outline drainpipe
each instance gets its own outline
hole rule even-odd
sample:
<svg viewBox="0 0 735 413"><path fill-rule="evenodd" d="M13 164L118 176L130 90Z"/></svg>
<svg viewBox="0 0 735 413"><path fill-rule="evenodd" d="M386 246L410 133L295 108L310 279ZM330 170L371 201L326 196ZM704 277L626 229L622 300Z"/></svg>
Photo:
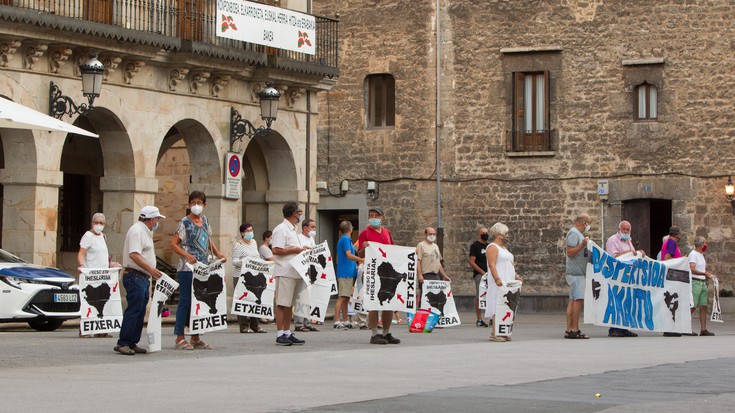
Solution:
<svg viewBox="0 0 735 413"><path fill-rule="evenodd" d="M435 123L436 145L436 166L437 188L437 232L440 249L443 249L443 241L444 233L442 225L441 206L441 172L440 143L442 123L441 122L441 95L440 91L441 83L441 42L440 21L441 17L440 8L440 0L436 0L436 90L436 119Z"/></svg>
<svg viewBox="0 0 735 413"><path fill-rule="evenodd" d="M307 194L307 200L305 214L306 217L311 218L310 214L311 194L310 181L311 159L310 128L311 130L311 93L308 89L306 92L306 173L305 186Z"/></svg>

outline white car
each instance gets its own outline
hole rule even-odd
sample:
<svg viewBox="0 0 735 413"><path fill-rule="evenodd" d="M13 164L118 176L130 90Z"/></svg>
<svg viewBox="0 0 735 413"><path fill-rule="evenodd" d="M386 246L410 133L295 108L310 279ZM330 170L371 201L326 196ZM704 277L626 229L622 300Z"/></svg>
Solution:
<svg viewBox="0 0 735 413"><path fill-rule="evenodd" d="M65 320L80 317L80 300L78 286L74 284L75 278L56 268L47 267L31 264L5 251L0 248L0 322L26 322L34 329L40 331L53 331L60 327Z"/></svg>

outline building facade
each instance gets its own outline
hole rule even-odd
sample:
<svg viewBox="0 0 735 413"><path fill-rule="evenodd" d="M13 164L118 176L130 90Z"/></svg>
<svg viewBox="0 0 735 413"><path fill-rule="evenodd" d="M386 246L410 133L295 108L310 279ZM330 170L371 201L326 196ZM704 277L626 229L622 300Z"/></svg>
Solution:
<svg viewBox="0 0 735 413"><path fill-rule="evenodd" d="M587 211L594 219L589 237L598 244L616 232L620 219L632 221L634 242L654 258L670 225L680 225L684 234L682 252L692 249L695 235L709 238L708 263L727 289L735 283L729 268L735 265L734 214L724 190L735 159L735 140L730 112L735 92L730 86L735 77L735 34L730 29L735 7L731 1L683 2L575 1L510 1L428 0L412 2L339 0L320 2L316 11L322 15L339 15L342 36L339 41L340 79L335 89L320 95L318 178L322 202L318 206L322 229L333 228L337 219L348 218L365 227L368 206L381 205L398 245L417 245L426 226L441 226L443 256L458 294L474 293L467 253L479 227L501 221L510 227L509 249L515 256L516 269L525 280L524 293L564 296L565 235L577 213ZM607 182L608 196L598 196L598 181Z"/></svg>
<svg viewBox="0 0 735 413"><path fill-rule="evenodd" d="M332 87L339 72L336 53L337 21L316 16L316 54L305 54L216 36L220 24L215 1L183 0L71 0L41 1L9 0L0 2L0 96L48 114L51 82L77 103L83 103L78 64L84 62L92 49L105 66L103 88L90 112L64 116L64 120L100 135L98 139L64 133L1 128L0 183L2 187L2 247L34 263L57 266L74 273L80 236L89 228L92 213L103 212L107 217L106 237L113 259L119 261L126 230L135 222L141 206L155 204L168 216L154 236L159 258L173 265L177 259L167 247L179 219L187 213L188 193L197 189L207 194L207 214L218 247L229 255L241 222L248 220L261 232L282 221L282 202L294 199L313 207L320 199L315 191L317 94ZM280 109L268 135L231 141L232 109L257 126L262 125L258 94L270 81L281 92ZM230 199L225 196L225 157L229 150L243 155L242 198ZM260 3L311 15L311 0L271 0Z"/></svg>

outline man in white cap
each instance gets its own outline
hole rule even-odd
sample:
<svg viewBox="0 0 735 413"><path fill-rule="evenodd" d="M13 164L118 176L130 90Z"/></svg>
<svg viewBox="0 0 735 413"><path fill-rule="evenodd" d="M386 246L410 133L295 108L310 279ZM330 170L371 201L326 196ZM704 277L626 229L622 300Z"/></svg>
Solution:
<svg viewBox="0 0 735 413"><path fill-rule="evenodd" d="M150 277L157 279L161 277L162 273L156 269L156 258L152 234L157 229L160 219L165 218L156 206L145 206L141 210L138 220L128 231L124 242L123 257L123 285L126 291L127 307L123 315L123 319L118 341L113 350L124 355L146 354L146 350L137 346L141 336L147 302L149 297Z"/></svg>

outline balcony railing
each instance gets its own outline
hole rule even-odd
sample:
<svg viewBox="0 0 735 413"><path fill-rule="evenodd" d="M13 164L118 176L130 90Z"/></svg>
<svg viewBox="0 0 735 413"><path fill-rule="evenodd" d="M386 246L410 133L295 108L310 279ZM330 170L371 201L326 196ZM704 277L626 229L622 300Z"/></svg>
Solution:
<svg viewBox="0 0 735 413"><path fill-rule="evenodd" d="M515 130L506 132L508 137L506 148L507 152L541 152L553 150L552 139L553 141L554 130L540 130L534 131Z"/></svg>
<svg viewBox="0 0 735 413"><path fill-rule="evenodd" d="M235 49L262 55L276 58L268 59L269 63L286 69L297 70L314 71L316 66L323 66L317 72L332 76L338 74L338 21L324 17L316 16L316 55L309 55L215 36L218 24L216 17L216 1L212 0L0 0L0 17L7 17L5 12L14 8L37 12L23 16L24 21L32 20L35 14L37 19L47 21L49 17L58 16L59 19L72 19L110 26L128 30L177 39L180 51L195 51L214 48ZM217 53L226 57L228 53Z"/></svg>

